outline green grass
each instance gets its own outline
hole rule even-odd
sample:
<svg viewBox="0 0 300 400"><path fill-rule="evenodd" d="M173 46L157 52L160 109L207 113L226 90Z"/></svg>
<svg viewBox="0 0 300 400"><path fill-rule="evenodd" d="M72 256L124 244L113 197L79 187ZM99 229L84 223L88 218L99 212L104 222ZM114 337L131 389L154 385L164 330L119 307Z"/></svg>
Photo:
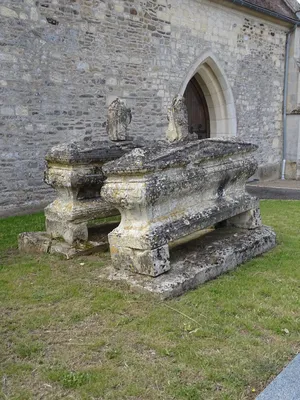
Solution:
<svg viewBox="0 0 300 400"><path fill-rule="evenodd" d="M27 215L20 217L12 217L4 219L0 219L0 252L9 248L17 248L17 237L18 233L29 231L45 231L44 213L38 213L31 215Z"/></svg>
<svg viewBox="0 0 300 400"><path fill-rule="evenodd" d="M299 298L300 286L300 202L263 201L261 205L264 223L273 226L278 235L278 245L274 250L215 280L207 283L179 298L166 302L160 302L150 296L132 293L126 286L103 282L100 270L110 264L109 253L66 261L54 255L35 256L20 254L16 251L18 233L24 231L43 230L43 214L10 218L0 220L0 338L0 399L35 399L39 398L60 399L162 399L217 400L254 399L267 384L300 350L299 336L300 324Z"/></svg>

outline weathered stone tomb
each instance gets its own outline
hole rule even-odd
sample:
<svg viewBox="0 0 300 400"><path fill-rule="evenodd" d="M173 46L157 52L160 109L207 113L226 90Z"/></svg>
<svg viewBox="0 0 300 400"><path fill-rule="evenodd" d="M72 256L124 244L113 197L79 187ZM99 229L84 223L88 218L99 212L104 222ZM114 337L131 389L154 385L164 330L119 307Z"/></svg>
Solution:
<svg viewBox="0 0 300 400"><path fill-rule="evenodd" d="M257 146L252 144L223 140L206 139L180 142L171 145L166 142L148 143L103 141L90 146L79 142L52 148L46 158L45 181L57 190L57 199L45 208L46 232L24 233L19 236L19 249L25 251L35 251L65 254L69 258L77 254L86 254L108 248L109 243L113 268L104 273L111 279L125 280L133 286L167 297L178 295L266 251L275 245L275 233L269 228L262 226L258 200L247 193L245 187L247 179L254 174L258 164L254 156ZM117 215L121 213L121 224L103 224L92 238L87 224L94 219Z"/></svg>
<svg viewBox="0 0 300 400"><path fill-rule="evenodd" d="M99 251L107 248L107 235L114 225L109 223L103 224L99 230L88 229L88 225L92 220L119 215L119 211L103 200L100 195L101 188L105 179L102 169L104 163L120 157L139 145L133 141L112 142L107 140L105 141L88 143L82 142L75 142L56 146L50 149L45 158L46 161L44 179L46 183L54 188L57 194L56 199L45 208L46 232L22 233L19 238L19 248L24 251L61 253L70 258L77 254L85 254L94 251Z"/></svg>
<svg viewBox="0 0 300 400"><path fill-rule="evenodd" d="M149 149L136 149L102 167L107 178L101 190L102 198L121 212L121 224L109 234L110 251L114 268L121 271L111 275L111 279L125 279L134 285L160 294L166 297L176 295L205 281L275 246L275 234L268 228L262 226L258 200L247 193L245 187L247 179L254 174L257 167L254 155L257 146L251 144L217 140L203 140L177 144L172 146L153 146ZM214 232L210 229L210 235L199 239L206 228L217 228ZM175 246L175 258L170 255L170 247ZM140 277L136 274L151 276L151 280ZM181 249L178 253L178 241L181 241Z"/></svg>
<svg viewBox="0 0 300 400"><path fill-rule="evenodd" d="M103 199L119 210L122 218L119 226L109 236L112 259L117 268L121 266L142 274L157 276L170 269L168 243L224 221L237 227L253 229L261 225L258 200L245 192L245 181L255 172L256 164L252 153L256 149L255 145L211 140L206 140L166 147L153 146L150 150L136 149L119 159L105 165L103 169L107 178L101 191Z"/></svg>

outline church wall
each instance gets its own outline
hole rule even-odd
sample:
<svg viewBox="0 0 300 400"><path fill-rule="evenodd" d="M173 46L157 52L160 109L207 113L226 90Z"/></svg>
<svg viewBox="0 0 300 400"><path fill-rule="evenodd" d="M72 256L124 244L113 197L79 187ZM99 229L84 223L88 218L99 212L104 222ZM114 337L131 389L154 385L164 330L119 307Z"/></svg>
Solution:
<svg viewBox="0 0 300 400"><path fill-rule="evenodd" d="M300 76L299 72L300 54L300 32L298 27L291 35L289 54L288 77L287 106L287 147L285 156L286 160L286 164L285 177L288 179L300 179Z"/></svg>
<svg viewBox="0 0 300 400"><path fill-rule="evenodd" d="M37 207L50 201L53 193L43 182L43 160L45 152L52 146L62 141L99 139L106 137L106 117L108 105L118 96L132 109L132 122L130 126L130 135L156 139L164 137L167 129L167 108L179 90L191 66L205 51L212 52L225 72L232 89L236 107L238 136L242 139L259 144L258 158L264 178L279 174L282 142L282 102L285 43L287 28L253 16L248 16L235 9L204 0L151 0L147 1L103 0L75 0L71 1L53 0L2 0L0 6L0 178L1 184L0 215Z"/></svg>

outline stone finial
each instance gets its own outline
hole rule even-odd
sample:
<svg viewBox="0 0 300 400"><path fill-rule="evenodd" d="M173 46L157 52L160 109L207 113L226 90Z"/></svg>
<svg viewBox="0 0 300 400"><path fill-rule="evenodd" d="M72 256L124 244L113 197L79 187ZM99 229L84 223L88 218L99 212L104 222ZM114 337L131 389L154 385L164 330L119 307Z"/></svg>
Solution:
<svg viewBox="0 0 300 400"><path fill-rule="evenodd" d="M124 141L129 139L128 132L128 127L131 122L132 116L131 109L127 108L124 102L118 98L113 101L110 105L108 109L107 131L109 138L113 141Z"/></svg>
<svg viewBox="0 0 300 400"><path fill-rule="evenodd" d="M169 124L167 132L167 140L171 142L180 141L187 139L189 133L188 130L188 114L186 105L185 100L181 95L178 95L173 99L171 107L168 110L168 118Z"/></svg>

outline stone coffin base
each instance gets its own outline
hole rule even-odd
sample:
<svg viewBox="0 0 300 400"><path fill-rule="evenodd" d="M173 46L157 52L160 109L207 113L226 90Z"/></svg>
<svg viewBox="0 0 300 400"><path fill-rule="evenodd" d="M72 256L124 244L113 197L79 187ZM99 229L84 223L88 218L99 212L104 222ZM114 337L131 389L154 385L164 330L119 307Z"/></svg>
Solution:
<svg viewBox="0 0 300 400"><path fill-rule="evenodd" d="M109 250L108 235L119 223L112 222L107 224L88 228L89 236L89 240L84 243L80 242L74 245L70 245L61 239L53 239L50 235L45 232L25 232L20 234L18 240L18 247L20 251L27 253L41 253L60 254L69 259L73 258L77 256L82 256Z"/></svg>
<svg viewBox="0 0 300 400"><path fill-rule="evenodd" d="M265 226L252 230L245 230L234 228L222 228L213 230L198 238L186 243L171 247L170 258L171 256L171 270L155 278L142 275L134 274L129 271L117 270L108 270L109 280L120 281L124 281L134 289L140 291L153 293L164 299L170 298L178 296L187 291L195 288L201 284L237 267L237 266L250 260L254 257L264 253L276 246L276 236L272 229Z"/></svg>

